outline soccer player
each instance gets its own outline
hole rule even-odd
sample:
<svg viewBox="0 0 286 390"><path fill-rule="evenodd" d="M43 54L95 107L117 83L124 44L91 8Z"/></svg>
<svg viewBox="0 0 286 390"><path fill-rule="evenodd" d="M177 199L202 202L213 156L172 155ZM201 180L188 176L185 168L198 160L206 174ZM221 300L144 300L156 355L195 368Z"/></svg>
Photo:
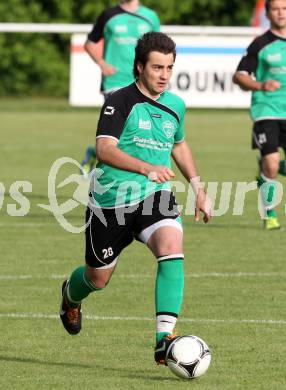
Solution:
<svg viewBox="0 0 286 390"><path fill-rule="evenodd" d="M258 185L261 189L261 196L265 211L264 227L269 230L281 228L274 207L275 199L277 195L277 185L276 178L278 173L286 176L285 161L280 159L278 147L283 147L285 155L286 149L286 0L267 0L265 4L267 16L271 24L271 28L262 35L256 38L249 46L246 53L241 60L233 79L242 89L252 91L251 116L254 122L253 128L252 147L260 150Z"/></svg>
<svg viewBox="0 0 286 390"><path fill-rule="evenodd" d="M111 93L120 88L128 85L134 81L133 71L134 51L138 38L143 34L150 31L160 31L160 22L156 13L152 10L141 5L139 0L120 0L118 5L104 11L99 17L91 32L85 45L85 49L90 56L100 68L102 73L102 81L101 90L105 98ZM89 146L86 151L84 160L82 162L82 171L84 175L88 176L94 166L95 160L95 151L94 147ZM103 39L103 50L100 50L98 44Z"/></svg>
<svg viewBox="0 0 286 390"><path fill-rule="evenodd" d="M171 156L186 179L191 182L196 196L196 206L195 219L199 220L200 210L204 215L204 221L208 222L211 216L211 204L204 191L200 182L191 150L184 138L184 125L185 105L181 98L166 90L171 76L176 54L175 43L165 34L158 32L148 32L139 40L135 50L134 71L136 82L115 92L108 97L101 111L97 129L96 148L98 163L94 178L95 184L92 189L92 203L87 210L86 249L85 257L86 265L75 269L68 280L64 281L62 288L61 319L66 330L71 334L77 334L81 329L81 301L91 293L105 288L115 269L121 251L136 238L147 246L158 261L155 292L156 317L157 321L155 359L157 363L165 363L165 355L167 346L174 337L173 332L181 307L183 299L184 280L183 229L175 198L170 187L170 182L175 176L171 166Z"/></svg>

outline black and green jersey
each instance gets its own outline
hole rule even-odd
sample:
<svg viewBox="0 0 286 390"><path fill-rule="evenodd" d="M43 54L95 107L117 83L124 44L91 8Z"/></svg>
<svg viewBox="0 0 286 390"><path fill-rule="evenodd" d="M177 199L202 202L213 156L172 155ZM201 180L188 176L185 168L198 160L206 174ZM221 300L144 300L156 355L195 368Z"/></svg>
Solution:
<svg viewBox="0 0 286 390"><path fill-rule="evenodd" d="M281 87L273 92L257 91L253 91L252 95L251 114L254 121L269 119L286 119L286 40L274 34L269 30L267 32L253 41L247 49L247 52L238 65L237 71L255 75L256 80L260 82L264 82L270 79L280 81Z"/></svg>
<svg viewBox="0 0 286 390"><path fill-rule="evenodd" d="M133 66L135 51L134 51L138 38L147 32L154 31L159 31L160 27L160 23L156 13L147 7L140 6L135 13L131 13L124 10L119 6L108 9L101 14L88 37L89 41L96 42L104 38L104 57L105 61L115 67L117 71L114 75L102 78L102 89L106 92L128 85L134 81L133 72Z"/></svg>
<svg viewBox="0 0 286 390"><path fill-rule="evenodd" d="M185 105L183 99L168 91L163 92L156 101L143 94L139 89L136 82L111 94L102 108L98 124L97 139L101 137L110 137L118 140L117 147L128 154L154 165L162 165L171 168L171 154L174 144L184 140L184 125ZM92 191L96 204L102 207L115 207L127 204L136 204L154 192L165 189L170 191L170 182L158 184L149 180L146 176L133 172L117 169L100 162L97 165L97 183Z"/></svg>

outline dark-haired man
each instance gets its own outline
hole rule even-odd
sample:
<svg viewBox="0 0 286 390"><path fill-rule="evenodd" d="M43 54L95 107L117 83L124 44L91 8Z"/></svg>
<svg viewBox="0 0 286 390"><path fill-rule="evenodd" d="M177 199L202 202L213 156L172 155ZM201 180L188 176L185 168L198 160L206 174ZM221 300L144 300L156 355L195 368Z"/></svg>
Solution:
<svg viewBox="0 0 286 390"><path fill-rule="evenodd" d="M175 44L167 35L157 32L148 32L139 40L135 50L134 71L136 82L115 92L107 98L101 112L97 130L96 149L98 158L96 184L92 190L93 204L87 212L88 227L86 231L86 265L76 269L63 285L63 299L61 307L61 319L66 330L73 335L81 330L80 303L90 293L104 288L114 272L120 252L132 242L134 238L146 244L158 262L155 292L156 320L157 321L155 359L157 363L165 363L166 346L174 339L173 332L182 305L184 284L183 247L183 229L176 201L171 189L170 181L175 177L171 164L171 156L186 179L192 183L196 196L196 208L195 219L199 220L200 210L204 215L204 221L208 222L211 216L211 205L199 180L191 150L184 138L184 125L185 105L181 98L166 90L171 76L176 55Z"/></svg>
<svg viewBox="0 0 286 390"><path fill-rule="evenodd" d="M140 4L139 0L120 0L117 6L107 9L101 14L89 35L85 47L87 52L96 64L100 67L102 74L102 81L101 90L105 98L111 93L120 88L128 85L134 81L133 72L134 51L138 38L148 31L160 31L160 22L156 13L152 10ZM82 165L83 174L88 175L91 171L95 161L95 151L94 147L88 147ZM99 51L98 44L103 39L103 49Z"/></svg>
<svg viewBox="0 0 286 390"><path fill-rule="evenodd" d="M271 24L271 28L251 43L239 64L233 79L243 90L252 90L251 116L254 122L253 131L252 147L260 150L258 185L261 189L261 196L265 212L264 226L268 230L278 229L280 226L274 206L277 195L277 184L276 179L278 172L286 177L285 160L280 160L278 147L282 147L286 152L286 0L267 0L265 4L267 16Z"/></svg>

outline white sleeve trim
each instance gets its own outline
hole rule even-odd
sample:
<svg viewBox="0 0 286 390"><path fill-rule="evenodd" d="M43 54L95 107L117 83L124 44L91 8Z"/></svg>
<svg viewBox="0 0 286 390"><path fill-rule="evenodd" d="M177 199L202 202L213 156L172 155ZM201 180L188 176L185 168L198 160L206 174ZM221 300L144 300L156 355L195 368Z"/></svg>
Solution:
<svg viewBox="0 0 286 390"><path fill-rule="evenodd" d="M117 141L119 141L119 139L113 136L105 135L100 135L95 137L97 138L95 139L100 138L109 138L113 139Z"/></svg>
<svg viewBox="0 0 286 390"><path fill-rule="evenodd" d="M248 71L238 70L237 73L246 75L250 75L250 73Z"/></svg>

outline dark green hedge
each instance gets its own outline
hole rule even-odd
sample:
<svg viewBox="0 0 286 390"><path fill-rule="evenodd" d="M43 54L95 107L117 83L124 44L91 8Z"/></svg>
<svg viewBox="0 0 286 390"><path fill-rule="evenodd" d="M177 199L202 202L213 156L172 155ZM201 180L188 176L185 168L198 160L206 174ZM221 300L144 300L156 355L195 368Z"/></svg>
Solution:
<svg viewBox="0 0 286 390"><path fill-rule="evenodd" d="M69 50L70 36L66 34L54 34L0 33L0 96L15 95L34 95L67 96L68 92L69 64ZM248 26L255 1L223 0L142 0L143 4L156 10L163 25L209 25L226 26L243 25ZM7 1L0 1L0 22L61 23L93 23L101 11L106 7L115 5L117 1L89 0L11 0Z"/></svg>

